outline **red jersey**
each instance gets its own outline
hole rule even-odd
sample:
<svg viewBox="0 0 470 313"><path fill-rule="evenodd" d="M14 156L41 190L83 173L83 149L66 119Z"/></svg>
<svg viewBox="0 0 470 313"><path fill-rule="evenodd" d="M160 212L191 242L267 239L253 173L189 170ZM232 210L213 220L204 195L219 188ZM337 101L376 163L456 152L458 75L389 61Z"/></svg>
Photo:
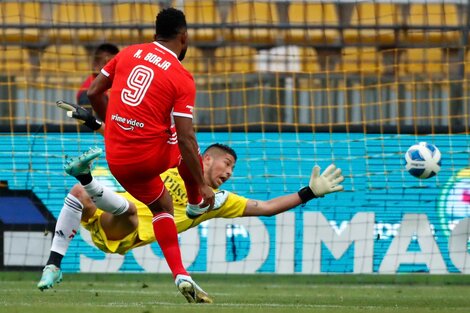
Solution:
<svg viewBox="0 0 470 313"><path fill-rule="evenodd" d="M156 42L130 46L124 49L111 60L100 72L111 80L112 84L106 116L105 140L107 159L115 163L135 163L151 156L157 156L159 152L159 146L170 138L171 115L192 118L196 91L193 77L180 63L175 53Z"/></svg>
<svg viewBox="0 0 470 313"><path fill-rule="evenodd" d="M85 103L81 100L82 98L82 94L87 92L93 80L96 78L97 74L92 74L87 77L87 78L82 84L79 90L76 95L77 103L77 104L81 105L86 104L89 104L89 100Z"/></svg>

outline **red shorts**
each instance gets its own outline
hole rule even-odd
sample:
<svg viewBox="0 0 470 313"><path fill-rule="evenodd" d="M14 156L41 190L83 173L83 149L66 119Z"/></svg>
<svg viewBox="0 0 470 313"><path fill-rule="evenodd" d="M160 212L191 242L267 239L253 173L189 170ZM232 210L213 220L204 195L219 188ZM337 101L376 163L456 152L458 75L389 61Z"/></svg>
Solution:
<svg viewBox="0 0 470 313"><path fill-rule="evenodd" d="M164 141L157 150L158 154L153 154L147 158L137 163L129 163L124 164L121 162L114 164L108 161L109 168L111 172L125 190L138 200L146 204L150 204L160 197L165 187L160 175L167 170L178 166L181 161L181 156L177 142L168 143Z"/></svg>

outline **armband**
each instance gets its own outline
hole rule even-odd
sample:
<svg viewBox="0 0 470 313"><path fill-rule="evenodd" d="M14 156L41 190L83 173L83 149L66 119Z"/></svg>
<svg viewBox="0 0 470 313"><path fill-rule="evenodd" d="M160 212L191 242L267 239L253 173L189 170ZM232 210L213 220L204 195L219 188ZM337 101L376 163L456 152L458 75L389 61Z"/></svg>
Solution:
<svg viewBox="0 0 470 313"><path fill-rule="evenodd" d="M312 199L317 198L317 197L313 192L309 186L308 186L301 188L298 192L298 194L300 198L302 203L304 204L311 200Z"/></svg>

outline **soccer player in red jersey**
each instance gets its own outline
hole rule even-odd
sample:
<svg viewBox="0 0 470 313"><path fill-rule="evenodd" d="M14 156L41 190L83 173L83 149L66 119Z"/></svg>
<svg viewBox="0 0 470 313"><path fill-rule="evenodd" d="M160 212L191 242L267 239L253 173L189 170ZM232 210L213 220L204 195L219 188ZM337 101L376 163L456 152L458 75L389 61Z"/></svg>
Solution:
<svg viewBox="0 0 470 313"><path fill-rule="evenodd" d="M125 48L106 65L92 83L87 94L93 108L100 118L106 120L105 137L106 155L110 171L123 187L134 197L148 206L153 215L153 227L156 239L174 276L177 287L190 302L208 302L207 295L193 281L183 266L173 214L173 205L171 197L159 175L171 167L176 167L184 181L188 196L188 209L196 216L200 209L202 213L214 206L215 196L213 190L204 180L201 159L192 121L196 90L192 75L179 63L184 58L188 45L188 33L184 13L174 8L163 9L157 16L155 42L133 45ZM115 215L124 214L130 207L129 202L96 182L88 171L73 175L79 180L98 207ZM178 140L171 131L172 118L178 135ZM106 98L107 89L111 89L108 102Z"/></svg>
<svg viewBox="0 0 470 313"><path fill-rule="evenodd" d="M92 74L90 74L82 84L76 95L77 104L83 107L91 109L89 100L87 96L87 91L93 81L99 73L102 68L116 55L119 53L119 48L113 44L109 43L103 43L98 46L94 52L92 64L93 70Z"/></svg>

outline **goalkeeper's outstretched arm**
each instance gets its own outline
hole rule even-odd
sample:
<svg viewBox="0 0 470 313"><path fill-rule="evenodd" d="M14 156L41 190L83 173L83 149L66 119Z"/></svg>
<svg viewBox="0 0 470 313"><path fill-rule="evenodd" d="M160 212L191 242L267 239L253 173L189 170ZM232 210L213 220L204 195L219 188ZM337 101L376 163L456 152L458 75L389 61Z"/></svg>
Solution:
<svg viewBox="0 0 470 313"><path fill-rule="evenodd" d="M325 169L320 176L320 166L314 166L312 172L309 183L309 185L299 190L298 192L265 201L257 200L248 200L243 216L272 216L289 210L301 204L305 204L310 200L321 197L327 194L341 191L345 188L340 184L345 180L341 173L341 169L332 164Z"/></svg>

